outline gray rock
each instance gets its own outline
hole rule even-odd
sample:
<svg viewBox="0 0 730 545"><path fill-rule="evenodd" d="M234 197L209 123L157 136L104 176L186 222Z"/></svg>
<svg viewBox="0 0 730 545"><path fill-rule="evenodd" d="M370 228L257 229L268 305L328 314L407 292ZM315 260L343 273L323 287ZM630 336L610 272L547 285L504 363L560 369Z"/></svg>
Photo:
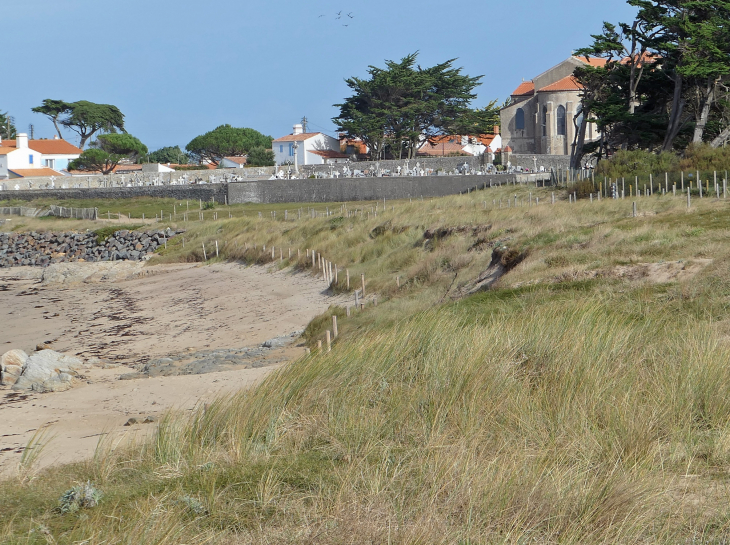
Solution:
<svg viewBox="0 0 730 545"><path fill-rule="evenodd" d="M70 388L73 382L73 377L77 375L83 364L78 358L71 357L52 350L41 350L28 358L23 367L21 375L13 386L13 390L58 391Z"/></svg>

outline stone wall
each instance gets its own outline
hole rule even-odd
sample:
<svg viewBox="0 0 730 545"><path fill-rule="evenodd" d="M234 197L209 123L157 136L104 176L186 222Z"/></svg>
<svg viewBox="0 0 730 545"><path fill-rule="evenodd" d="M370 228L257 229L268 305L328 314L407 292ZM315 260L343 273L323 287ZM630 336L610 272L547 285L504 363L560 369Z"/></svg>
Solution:
<svg viewBox="0 0 730 545"><path fill-rule="evenodd" d="M518 179L513 175L482 175L460 176L439 176L360 178L326 179L272 180L241 182L229 184L229 203L234 204L247 203L330 202L364 201L384 199L400 199L443 196L461 193L494 185L512 183Z"/></svg>
<svg viewBox="0 0 730 545"><path fill-rule="evenodd" d="M563 171L570 168L570 155L553 155L531 154L513 154L510 155L510 161L513 167L520 167L533 170L535 163L532 158L538 159L536 163L538 171L542 165L547 173L552 169L556 171L560 170Z"/></svg>
<svg viewBox="0 0 730 545"><path fill-rule="evenodd" d="M170 198L178 200L194 200L213 201L224 204L227 196L227 184L200 184L198 185L174 185L131 187L52 189L41 189L0 192L0 199L19 200L30 201L36 199L51 199L55 200L74 199L122 199L146 196L147 197Z"/></svg>
<svg viewBox="0 0 730 545"><path fill-rule="evenodd" d="M17 186L21 190L59 189L104 188L135 186L187 185L192 182L199 183L226 183L240 179L256 179L272 177L276 167L252 167L241 169L209 169L189 171L178 171L170 173L144 173L140 171L104 176L100 175L47 177L34 177L0 180L0 199L4 191L14 191Z"/></svg>
<svg viewBox="0 0 730 545"><path fill-rule="evenodd" d="M358 170L362 172L367 172L371 177L378 168L382 171L389 170L395 176L398 166L402 167L400 172L405 173L406 167L410 170L414 170L418 165L425 170L431 170L435 173L439 171L450 173L456 170L461 170L464 164L469 164L469 170L480 171L486 167L486 157L466 156L462 157L420 157L408 160L392 160L351 162L347 165L351 171ZM330 165L308 165L299 167L301 175L305 177L318 174L329 174L332 168L342 174L345 163ZM284 166L279 168L288 168Z"/></svg>

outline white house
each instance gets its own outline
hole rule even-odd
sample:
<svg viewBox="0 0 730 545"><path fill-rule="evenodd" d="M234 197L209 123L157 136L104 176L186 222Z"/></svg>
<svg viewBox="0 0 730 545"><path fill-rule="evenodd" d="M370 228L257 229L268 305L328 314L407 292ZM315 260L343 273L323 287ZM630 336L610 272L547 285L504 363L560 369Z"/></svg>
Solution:
<svg viewBox="0 0 730 545"><path fill-rule="evenodd" d="M304 133L301 123L293 126L294 131L292 134L273 140L273 148L276 165L283 165L288 163L298 166L327 164L333 162L344 161L349 157L340 152L340 144L339 140L322 133Z"/></svg>
<svg viewBox="0 0 730 545"><path fill-rule="evenodd" d="M247 161L246 157L240 156L230 156L228 157L223 157L220 162L220 166L223 168L244 168Z"/></svg>
<svg viewBox="0 0 730 545"><path fill-rule="evenodd" d="M16 140L0 140L0 179L28 177L33 176L62 176L61 170L67 169L69 161L78 158L81 153L80 149L62 139L44 140L29 140L27 134L19 133Z"/></svg>

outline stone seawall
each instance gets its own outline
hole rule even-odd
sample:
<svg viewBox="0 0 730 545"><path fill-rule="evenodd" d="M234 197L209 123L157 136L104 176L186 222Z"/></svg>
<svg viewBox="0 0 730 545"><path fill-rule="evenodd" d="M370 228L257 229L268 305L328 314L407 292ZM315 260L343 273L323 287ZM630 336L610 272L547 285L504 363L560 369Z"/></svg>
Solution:
<svg viewBox="0 0 730 545"><path fill-rule="evenodd" d="M333 202L362 201L385 199L401 199L425 197L437 197L462 193L495 185L513 183L517 178L513 175L476 175L474 176L440 176L322 179L280 180L253 181L230 183L228 193L229 203L234 204L246 203Z"/></svg>
<svg viewBox="0 0 730 545"><path fill-rule="evenodd" d="M194 200L213 201L224 204L227 196L227 184L201 184L199 185L178 185L127 187L95 188L46 189L28 190L13 190L5 192L0 192L0 200L7 199L29 201L37 199L50 199L54 200L75 199L124 199L138 197L172 198L178 200Z"/></svg>
<svg viewBox="0 0 730 545"><path fill-rule="evenodd" d="M125 260L136 261L144 259L146 255L152 253L159 247L165 245L166 240L178 233L170 229L144 232L121 230L115 232L105 240L99 241L95 232L77 233L73 232L57 233L0 233L0 268L18 266L47 266L54 263L83 261L92 262Z"/></svg>

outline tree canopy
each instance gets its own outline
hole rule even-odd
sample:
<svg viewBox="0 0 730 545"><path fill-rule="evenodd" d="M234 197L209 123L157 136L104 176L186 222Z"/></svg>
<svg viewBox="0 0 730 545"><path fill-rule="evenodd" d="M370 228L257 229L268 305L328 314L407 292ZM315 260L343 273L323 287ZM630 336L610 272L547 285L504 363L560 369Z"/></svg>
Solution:
<svg viewBox="0 0 730 545"><path fill-rule="evenodd" d="M416 64L417 52L396 61L385 61L385 68L370 66L368 70L369 78L349 78L344 81L354 93L341 104L336 104L341 114L332 121L350 138L359 138L367 144L374 158L381 156L389 146L394 155L414 157L425 140L441 134L455 134L468 128L490 133L498 117L494 102L482 111L472 110L468 107L475 97L474 90L483 76L471 77L462 73L460 68L453 68L454 58L426 69ZM486 131L485 123L490 123L491 127Z"/></svg>
<svg viewBox="0 0 730 545"><path fill-rule="evenodd" d="M272 166L276 164L273 150L258 146L251 149L247 155L247 160L246 165L255 167Z"/></svg>
<svg viewBox="0 0 730 545"><path fill-rule="evenodd" d="M14 139L16 136L16 128L14 122L14 120L7 112L5 113L0 112L0 138L5 139Z"/></svg>
<svg viewBox="0 0 730 545"><path fill-rule="evenodd" d="M138 157L145 155L148 151L147 147L137 138L129 134L112 133L99 135L96 140L91 143L90 147L77 158L69 163L69 169L93 171L99 171L105 175L113 171L122 160L136 161Z"/></svg>
<svg viewBox="0 0 730 545"><path fill-rule="evenodd" d="M709 143L713 146L722 145L730 136L730 104L727 84L730 79L730 0L626 0L629 4L639 9L633 22L615 25L605 21L601 34L592 35L593 43L577 51L576 55L597 56L607 60L604 67L580 67L574 74L585 89L582 94L584 126L589 120L596 122L601 133L601 140L595 145L584 145L584 131L578 130L572 161L576 166L584 153L592 153L599 158L620 149L670 150L687 148L689 144Z"/></svg>
<svg viewBox="0 0 730 545"><path fill-rule="evenodd" d="M242 156L247 154L256 147L261 147L265 149L271 149L273 138L250 128L236 128L226 124L193 139L186 147L191 156L200 162L208 161L217 166L222 158L228 156Z"/></svg>
<svg viewBox="0 0 730 545"><path fill-rule="evenodd" d="M189 158L185 151L181 150L179 146L167 146L159 149L149 154L148 159L150 163L159 163L164 164L168 163L179 164L188 164Z"/></svg>
<svg viewBox="0 0 730 545"><path fill-rule="evenodd" d="M45 99L41 105L32 109L33 112L45 115L53 122L59 137L63 138L58 124L77 133L80 137L79 147L83 149L87 141L97 132L106 133L125 132L124 123L124 116L116 106L105 104L98 104L87 101L68 102L52 99Z"/></svg>

